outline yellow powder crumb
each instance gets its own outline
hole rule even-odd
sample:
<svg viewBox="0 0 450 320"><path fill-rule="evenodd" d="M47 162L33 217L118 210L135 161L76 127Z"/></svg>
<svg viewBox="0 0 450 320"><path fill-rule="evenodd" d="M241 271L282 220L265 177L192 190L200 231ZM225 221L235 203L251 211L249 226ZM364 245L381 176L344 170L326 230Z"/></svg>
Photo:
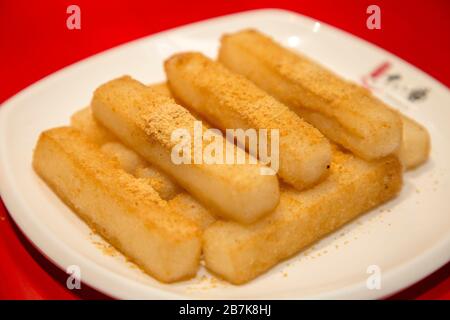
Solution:
<svg viewBox="0 0 450 320"><path fill-rule="evenodd" d="M105 254L109 256L116 256L119 254L118 252L114 247L107 243L98 241L93 241L94 244Z"/></svg>
<svg viewBox="0 0 450 320"><path fill-rule="evenodd" d="M190 292L197 291L202 291L217 288L220 286L225 287L223 286L229 285L229 284L222 280L211 275L201 275L203 276L198 276L193 280L196 282L186 288L186 290Z"/></svg>

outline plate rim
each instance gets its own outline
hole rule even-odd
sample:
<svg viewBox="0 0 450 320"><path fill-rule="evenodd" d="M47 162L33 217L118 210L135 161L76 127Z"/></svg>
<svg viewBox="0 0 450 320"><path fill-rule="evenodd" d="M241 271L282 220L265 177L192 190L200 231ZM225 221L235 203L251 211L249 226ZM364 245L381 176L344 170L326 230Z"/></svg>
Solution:
<svg viewBox="0 0 450 320"><path fill-rule="evenodd" d="M0 167L0 195L10 216L24 235L41 254L65 272L65 266L70 264L68 260L76 260L79 266L91 271L83 275L83 282L101 292L115 298L124 299L133 299L140 295L144 295L152 299L188 299L184 294L167 291L141 283L103 267L83 256L67 245L58 241L55 235L47 231L46 225L36 224L16 212L28 212L32 210L26 203L15 200L15 195L20 195L11 176L6 155L5 144L5 135L0 135ZM314 18L309 17L289 10L269 8L244 11L207 19L168 29L133 40L94 54L62 68L44 77L23 89L3 102L0 107L0 124L5 124L9 110L19 101L34 93L42 87L50 85L52 81L59 81L62 75L72 71L89 61L89 63L104 56L118 49L161 36L165 34L197 27L206 23L212 23L243 16L268 15L290 16L295 18L314 22L319 21L324 27L365 44L396 62L402 64L425 77L436 86L448 93L449 89L444 84L415 66L386 50L366 40ZM450 232L446 238L434 244L434 246L397 266L383 273L383 288L379 290L361 290L361 283L356 283L333 290L306 297L307 299L371 299L389 296L421 280L447 263L450 259ZM111 282L117 287L125 288L120 296L110 290ZM39 247L38 243L46 243L45 249ZM296 297L294 292L290 299L297 299L305 297ZM129 291L131 284L134 290Z"/></svg>

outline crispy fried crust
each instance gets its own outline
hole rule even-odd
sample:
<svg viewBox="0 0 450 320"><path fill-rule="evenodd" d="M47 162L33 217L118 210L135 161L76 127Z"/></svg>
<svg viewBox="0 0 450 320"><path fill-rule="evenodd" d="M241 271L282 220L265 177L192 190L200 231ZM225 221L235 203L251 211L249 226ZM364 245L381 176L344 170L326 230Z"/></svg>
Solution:
<svg viewBox="0 0 450 320"><path fill-rule="evenodd" d="M111 159L100 151L99 147L77 130L69 127L62 127L42 132L34 152L33 165L34 169L56 194L80 216L106 239L150 274L160 281L171 282L194 276L198 268L201 250L200 231L192 221L183 217L171 209L148 184L142 182L122 170L117 162Z"/></svg>
<svg viewBox="0 0 450 320"><path fill-rule="evenodd" d="M214 164L186 164L176 165L171 159L172 148L177 142L171 140L171 135L174 130L183 128L189 130L193 138L192 130L196 119L185 109L175 103L173 99L159 93L128 77L123 77L104 84L96 90L91 105L95 118L117 136L124 143L139 153L147 160L169 174L180 184L204 204L207 208L211 208L220 215L244 223L251 223L273 210L279 201L279 188L276 176L264 176L260 174L261 165L244 164L240 165ZM220 137L216 137L226 145L230 143Z"/></svg>
<svg viewBox="0 0 450 320"><path fill-rule="evenodd" d="M135 172L134 171L134 176L143 180L149 183L158 193L163 199L167 200L171 200L179 194L184 192L180 186L169 176L157 168L148 164L147 166L137 168Z"/></svg>
<svg viewBox="0 0 450 320"><path fill-rule="evenodd" d="M181 192L168 202L169 205L173 210L190 219L202 230L206 229L210 225L217 219L203 206L194 198L189 194L185 192Z"/></svg>
<svg viewBox="0 0 450 320"><path fill-rule="evenodd" d="M216 221L203 234L205 266L214 273L235 284L241 284L249 281L261 274L279 262L295 254L307 246L351 220L360 214L392 198L400 190L402 183L402 168L398 160L394 155L372 162L366 162L351 155L336 151L333 155L330 175L324 182L308 190L301 192L294 189L282 189L280 203L274 213L262 220L250 226L244 226L230 222Z"/></svg>
<svg viewBox="0 0 450 320"><path fill-rule="evenodd" d="M331 158L331 150L328 140L316 129L301 119L287 107L263 91L243 77L228 70L218 63L199 53L181 53L173 56L164 63L170 89L174 96L190 109L199 114L211 123L223 130L230 129L279 129L279 154L280 166L278 174L283 180L299 189L306 188L317 182L326 175Z"/></svg>
<svg viewBox="0 0 450 320"><path fill-rule="evenodd" d="M106 154L116 159L120 164L122 169L129 173L133 175L141 168L146 168L146 161L141 157L133 151L123 145L119 142L109 142L101 145L101 150Z"/></svg>
<svg viewBox="0 0 450 320"><path fill-rule="evenodd" d="M364 159L370 159L379 158L395 152L399 149L402 136L402 123L399 115L374 96L367 90L343 79L302 55L291 51L277 44L270 38L254 30L245 30L229 35L223 36L219 53L219 61L231 70L243 75L287 105L294 111L317 128L330 139L350 150Z"/></svg>

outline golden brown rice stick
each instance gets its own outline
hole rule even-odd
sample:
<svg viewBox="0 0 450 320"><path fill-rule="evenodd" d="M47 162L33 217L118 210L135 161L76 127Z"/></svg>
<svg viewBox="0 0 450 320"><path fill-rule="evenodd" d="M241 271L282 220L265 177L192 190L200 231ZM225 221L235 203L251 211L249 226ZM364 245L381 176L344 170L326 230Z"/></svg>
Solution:
<svg viewBox="0 0 450 320"><path fill-rule="evenodd" d="M80 131L86 135L94 142L101 146L102 145L109 142L117 142L116 137L104 127L96 121L92 114L90 107L86 107L79 110L72 115L70 119L70 125L76 129Z"/></svg>
<svg viewBox="0 0 450 320"><path fill-rule="evenodd" d="M398 113L391 109L364 88L345 80L313 61L299 53L295 53L281 46L268 37L255 30L244 30L233 34L223 36L219 53L219 61L231 70L245 76L261 88L287 105L294 111L317 128L331 140L345 147L364 159L373 159L382 157L395 152L399 149L402 137L402 124Z"/></svg>
<svg viewBox="0 0 450 320"><path fill-rule="evenodd" d="M159 93L168 97L169 97L173 98L172 94L170 91L169 87L168 87L166 82L160 82L162 83L157 83L148 85L148 87Z"/></svg>
<svg viewBox="0 0 450 320"><path fill-rule="evenodd" d="M89 136L90 139L97 143L101 145L108 142L118 142L115 136L110 132L103 126L96 121L92 114L90 107L86 107L74 113L71 117L71 126L76 128L84 133ZM156 91L161 94L171 97L170 91L166 83L164 82L149 85L148 87Z"/></svg>
<svg viewBox="0 0 450 320"><path fill-rule="evenodd" d="M180 214L190 219L202 230L206 229L210 225L217 219L201 204L187 192L181 192L168 202L169 206L175 211Z"/></svg>
<svg viewBox="0 0 450 320"><path fill-rule="evenodd" d="M399 151L399 157L406 170L415 168L420 165L424 163L428 158L430 151L430 137L427 130L421 125L412 119L402 115L403 127L403 139L401 147Z"/></svg>
<svg viewBox="0 0 450 320"><path fill-rule="evenodd" d="M261 274L279 262L294 255L304 248L353 219L362 213L394 197L401 188L402 180L402 168L396 156L392 156L371 162L365 162L352 155L336 151L333 155L330 174L326 180L312 188L301 192L292 188L288 189L282 188L280 203L274 213L252 225L245 226L230 222L217 221L207 228L203 235L203 250L207 268L216 274L235 284L241 284L249 281Z"/></svg>
<svg viewBox="0 0 450 320"><path fill-rule="evenodd" d="M101 145L101 150L106 154L114 158L120 162L122 169L131 174L136 176L135 172L142 168L146 168L147 162L141 157L133 151L125 146L119 142L109 142Z"/></svg>
<svg viewBox="0 0 450 320"><path fill-rule="evenodd" d="M182 190L170 177L160 170L152 166L146 161L132 150L126 147L117 140L113 134L95 120L89 107L77 111L71 116L71 126L79 130L100 146L104 152L118 160L123 169L136 177L145 179L159 194L162 199L169 200L175 197Z"/></svg>
<svg viewBox="0 0 450 320"><path fill-rule="evenodd" d="M167 200L170 207L175 211L182 215L187 217L195 222L202 230L215 221L214 216L189 194L181 189L172 179L160 170L150 165L136 153L119 142L112 142L115 140L111 140L100 146L102 151L118 161L122 169L148 183L156 190L162 199ZM73 115L71 119L71 126L78 128L89 138L94 141L96 137L102 136L105 132L112 137L111 133L93 118L90 108L84 108Z"/></svg>
<svg viewBox="0 0 450 320"><path fill-rule="evenodd" d="M113 245L155 278L164 282L171 282L189 278L195 275L198 268L201 250L200 232L193 222L172 211L151 187L122 170L118 164L100 151L99 147L77 130L69 127L61 127L42 132L34 152L33 165L35 170L54 192L84 220Z"/></svg>
<svg viewBox="0 0 450 320"><path fill-rule="evenodd" d="M171 153L177 143L171 139L172 133L178 129L186 129L193 137L192 133L196 119L184 108L176 104L174 100L147 87L129 77L123 77L104 84L95 91L91 106L95 118L118 137L125 144L137 152L148 161L155 165L173 177L176 181L205 205L224 217L244 223L251 223L273 210L279 201L279 190L277 176L261 175L261 170L266 167L260 164L210 164L206 163L176 164L172 161ZM221 136L215 137L226 146L231 144Z"/></svg>
<svg viewBox="0 0 450 320"><path fill-rule="evenodd" d="M182 53L172 57L164 63L170 89L174 96L190 109L199 114L212 124L217 126L224 131L228 129L279 129L279 175L283 180L299 189L309 187L325 176L331 159L331 149L328 140L316 129L301 119L287 107L260 89L250 81L239 75L231 72L218 63L199 53Z"/></svg>

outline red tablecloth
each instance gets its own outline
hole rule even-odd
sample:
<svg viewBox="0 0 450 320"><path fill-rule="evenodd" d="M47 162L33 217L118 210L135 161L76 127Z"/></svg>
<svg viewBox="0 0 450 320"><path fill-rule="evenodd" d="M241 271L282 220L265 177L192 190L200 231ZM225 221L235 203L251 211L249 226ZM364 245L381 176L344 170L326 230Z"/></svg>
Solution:
<svg viewBox="0 0 450 320"><path fill-rule="evenodd" d="M35 81L65 66L96 53L125 42L163 30L212 17L251 9L275 7L299 12L343 29L378 45L419 67L446 85L450 87L450 1L378 1L294 0L258 1L230 0L198 1L145 1L69 0L40 1L34 0L0 0L0 103ZM25 299L56 299L107 298L84 284L81 290L70 291L65 288L66 275L37 251L13 223L2 203L0 203L0 298ZM427 278L398 294L392 298L431 299L450 299L450 263ZM71 31L66 28L66 8L73 3L81 7L81 30ZM366 25L366 7L372 3L381 7L381 30L367 30Z"/></svg>

